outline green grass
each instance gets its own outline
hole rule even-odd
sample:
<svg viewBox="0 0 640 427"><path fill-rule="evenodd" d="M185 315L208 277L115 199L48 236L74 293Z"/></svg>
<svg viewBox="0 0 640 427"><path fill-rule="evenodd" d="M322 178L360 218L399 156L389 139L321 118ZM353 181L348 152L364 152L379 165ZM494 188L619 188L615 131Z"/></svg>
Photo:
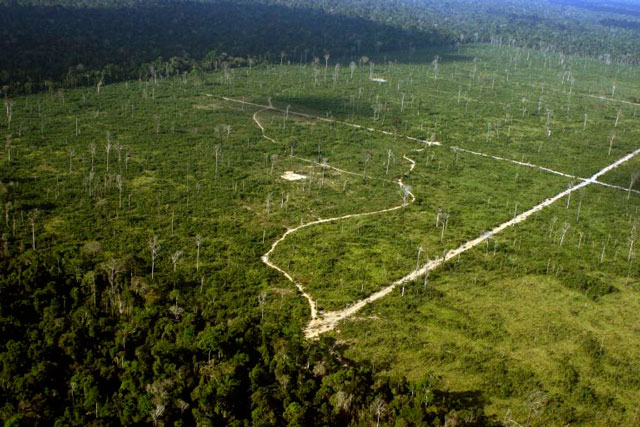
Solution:
<svg viewBox="0 0 640 427"><path fill-rule="evenodd" d="M410 153L417 161L416 169L403 182L414 185L415 203L401 210L310 227L293 234L278 247L273 261L284 266L318 299L318 308L332 310L340 308L366 296L406 274L416 267L418 246L423 248L419 265L440 255L446 250L453 249L542 201L548 193L554 194L567 188L566 179L533 169L466 154L455 155L448 147L437 147L423 153ZM436 227L437 210L450 214L444 234L441 226ZM389 192L397 192L397 188L391 187Z"/></svg>
<svg viewBox="0 0 640 427"><path fill-rule="evenodd" d="M638 354L639 342L636 314L640 304L637 260L634 252L629 264L626 238L637 219L628 217L640 204L637 198L627 206L619 202L625 195L592 186L584 197L580 222L576 222L575 199L569 209L560 203L498 237L497 249L478 247L431 275L427 291L420 284L409 287L404 297L398 292L364 310L358 318L343 324L338 335L349 344L349 355L358 359L374 360L396 373L418 378L428 373L438 373L453 390L479 389L491 396L490 412L502 416L510 409L513 419L523 421L528 415L527 399L536 391L545 391L547 395L545 410L535 422L540 425L568 422L593 425L635 425L636 403L640 394ZM567 222L572 225L561 247L559 229L549 234L549 225L554 217L559 225ZM601 264L602 246L609 236L609 243ZM578 250L579 232L585 235ZM583 287L587 283L600 286Z"/></svg>

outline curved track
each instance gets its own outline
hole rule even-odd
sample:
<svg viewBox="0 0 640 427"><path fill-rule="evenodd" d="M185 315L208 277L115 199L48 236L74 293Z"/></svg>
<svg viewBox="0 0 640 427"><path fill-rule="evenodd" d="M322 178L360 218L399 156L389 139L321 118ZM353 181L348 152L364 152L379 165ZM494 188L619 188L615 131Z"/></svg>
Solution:
<svg viewBox="0 0 640 427"><path fill-rule="evenodd" d="M270 257L280 243L284 241L288 236L302 229L319 224L329 223L347 219L374 215L397 210L404 208L406 206L404 203L393 207L362 213L347 214L340 216L315 220L289 229L278 239L272 244L268 252L261 256L261 260L268 266L276 270L282 274L295 285L302 295L309 303L312 322L324 318L324 316L319 316L316 301L308 294L303 286L293 278L290 274L270 260ZM271 107L267 107L255 112L252 117L264 138L273 143L277 143L276 140L266 135L265 130L258 118L259 113L268 110L275 110ZM415 167L415 161L403 154L403 158L411 164L405 175L411 172ZM328 165L326 166L339 172L352 175L363 176L362 174L347 171ZM401 178L394 181L388 180L387 181L396 183L402 190L405 186ZM415 201L415 195L411 191L407 191L410 198L409 204ZM311 163L318 163L311 160L296 157L297 159ZM417 149L413 151L421 151L424 149Z"/></svg>
<svg viewBox="0 0 640 427"><path fill-rule="evenodd" d="M303 228L319 224L332 222L347 219L384 213L404 208L404 204L385 209L370 212L351 214L330 218L320 219L289 229L277 240L273 243L269 251L260 258L265 264L281 273L295 285L309 303L311 311L311 318L305 329L305 337L313 339L336 328L339 322L352 316L367 305L390 294L398 286L413 281L446 262L482 243L508 228L522 222L535 213L576 191L591 184L603 185L614 188L623 188L603 183L597 179L605 174L623 164L640 153L639 148L600 170L589 178L578 178L579 182L565 190L545 200L526 211L484 233L478 237L465 243L457 248L449 251L442 257L436 258L430 261L384 288L357 302L344 309L330 312L318 312L317 305L301 284L295 281L291 275L270 261L270 256L281 242L288 236ZM577 178L573 176L532 164L475 152L457 147L451 147L467 153L515 163L524 166L537 168L548 172L567 177ZM263 108L254 113L253 120L261 131L263 137L273 143L278 142L265 134L265 129L257 118L260 111L271 110L285 112L271 106L267 107L260 105L228 98L222 98L228 101L237 102ZM320 120L338 123L374 132L374 131L392 135L390 132L377 130L350 123L333 120L300 113L289 113ZM421 140L412 137L401 136L408 139L428 145L440 145L439 143ZM405 155L402 157L410 163L410 168L405 175L414 170L415 161ZM328 166L339 172L363 176L359 174ZM401 178L394 181L402 189L404 185ZM415 202L415 196L410 191L411 203ZM311 160L297 158L306 162L317 163Z"/></svg>

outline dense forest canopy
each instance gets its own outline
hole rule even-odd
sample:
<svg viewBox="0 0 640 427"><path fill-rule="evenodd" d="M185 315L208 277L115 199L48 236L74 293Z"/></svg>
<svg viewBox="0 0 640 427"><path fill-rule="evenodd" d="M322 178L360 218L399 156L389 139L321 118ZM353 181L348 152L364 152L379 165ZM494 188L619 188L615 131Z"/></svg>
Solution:
<svg viewBox="0 0 640 427"><path fill-rule="evenodd" d="M483 1L455 0L441 2L396 0L336 0L312 1L308 0L172 1L89 1L7 1L0 8L0 31L3 54L0 60L0 84L12 86L16 91L27 91L43 87L48 82L70 86L146 76L152 61L182 61L186 68L202 67L204 58L216 58L223 52L234 57L251 57L278 61L283 51L288 62L308 61L328 51L337 58L350 59L385 52L437 46L452 46L470 42L495 42L635 63L640 59L640 21L637 4L620 2L605 4L582 1L549 1L531 2L520 0Z"/></svg>

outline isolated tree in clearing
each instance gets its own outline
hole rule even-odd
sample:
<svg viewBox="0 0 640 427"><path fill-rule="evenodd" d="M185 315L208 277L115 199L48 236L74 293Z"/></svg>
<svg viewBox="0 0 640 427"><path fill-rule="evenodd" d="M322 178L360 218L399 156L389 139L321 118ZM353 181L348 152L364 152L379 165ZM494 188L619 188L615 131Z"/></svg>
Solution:
<svg viewBox="0 0 640 427"><path fill-rule="evenodd" d="M151 252L151 257L152 265L151 276L152 280L154 278L155 264L156 257L160 248L160 244L157 235L153 235L148 242L148 246Z"/></svg>

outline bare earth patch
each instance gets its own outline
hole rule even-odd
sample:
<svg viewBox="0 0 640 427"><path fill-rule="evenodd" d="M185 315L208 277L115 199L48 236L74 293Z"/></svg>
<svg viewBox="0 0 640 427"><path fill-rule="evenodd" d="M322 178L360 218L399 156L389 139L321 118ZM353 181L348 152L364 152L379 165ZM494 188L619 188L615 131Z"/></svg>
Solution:
<svg viewBox="0 0 640 427"><path fill-rule="evenodd" d="M306 179L307 177L304 175L299 174L292 171L286 171L281 175L281 179L282 178L289 181L297 181Z"/></svg>

